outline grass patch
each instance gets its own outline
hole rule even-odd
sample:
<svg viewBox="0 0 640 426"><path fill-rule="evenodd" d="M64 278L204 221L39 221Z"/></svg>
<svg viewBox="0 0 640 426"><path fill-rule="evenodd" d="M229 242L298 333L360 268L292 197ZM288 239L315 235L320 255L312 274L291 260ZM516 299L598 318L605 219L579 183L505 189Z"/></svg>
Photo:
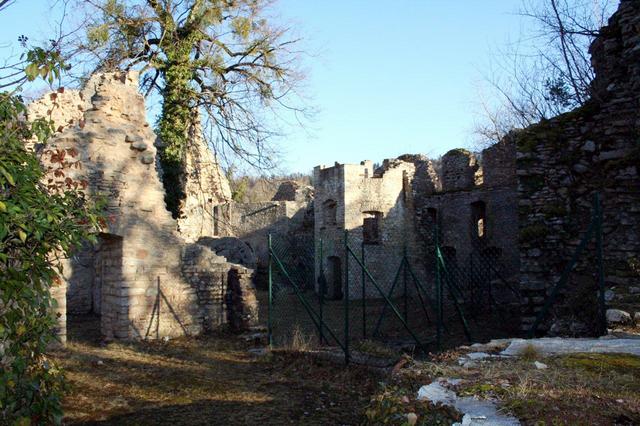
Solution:
<svg viewBox="0 0 640 426"><path fill-rule="evenodd" d="M528 344L520 351L519 356L523 361L534 361L540 359L541 355L534 345Z"/></svg>
<svg viewBox="0 0 640 426"><path fill-rule="evenodd" d="M591 373L600 374L606 372L613 372L623 375L630 375L640 379L640 357L627 354L610 354L585 353L581 354L576 354L565 356L558 361L563 365L570 368L582 369ZM638 385L640 391L640 382Z"/></svg>

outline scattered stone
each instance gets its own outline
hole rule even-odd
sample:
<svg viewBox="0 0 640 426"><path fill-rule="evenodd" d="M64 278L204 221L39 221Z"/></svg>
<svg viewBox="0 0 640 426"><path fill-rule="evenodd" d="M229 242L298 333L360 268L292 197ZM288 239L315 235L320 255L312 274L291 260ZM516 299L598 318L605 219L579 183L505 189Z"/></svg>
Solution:
<svg viewBox="0 0 640 426"><path fill-rule="evenodd" d="M139 151L143 151L147 150L147 144L143 141L136 141L131 144L131 148Z"/></svg>
<svg viewBox="0 0 640 426"><path fill-rule="evenodd" d="M637 339L621 338L602 338L598 339L580 338L562 338L557 337L553 338L525 339L513 339L510 345L500 355L518 356L526 347L531 346L540 354L544 356L585 352L598 353L625 353L640 356L640 346Z"/></svg>
<svg viewBox="0 0 640 426"><path fill-rule="evenodd" d="M125 142L129 143L138 142L144 142L144 138L143 138L140 136L127 134L125 137Z"/></svg>
<svg viewBox="0 0 640 426"><path fill-rule="evenodd" d="M543 369L547 369L548 367L548 365L538 361L534 361L535 368L540 370Z"/></svg>
<svg viewBox="0 0 640 426"><path fill-rule="evenodd" d="M605 301L607 301L608 302L613 300L615 296L615 294L612 290L608 289L610 290L606 290L604 294Z"/></svg>
<svg viewBox="0 0 640 426"><path fill-rule="evenodd" d="M606 312L606 319L608 324L627 324L631 322L631 315L627 312L617 309L608 309Z"/></svg>
<svg viewBox="0 0 640 426"><path fill-rule="evenodd" d="M145 164L151 164L155 162L155 156L151 153L145 153L141 158L142 163Z"/></svg>

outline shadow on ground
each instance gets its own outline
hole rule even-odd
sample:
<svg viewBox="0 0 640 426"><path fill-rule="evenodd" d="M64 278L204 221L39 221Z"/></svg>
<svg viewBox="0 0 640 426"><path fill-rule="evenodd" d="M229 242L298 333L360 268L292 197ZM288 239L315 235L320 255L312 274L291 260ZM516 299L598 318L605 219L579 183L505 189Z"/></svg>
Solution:
<svg viewBox="0 0 640 426"><path fill-rule="evenodd" d="M334 424L358 424L380 378L365 368L349 367L286 352L277 352L261 357L252 356L248 351L253 344L235 336L223 333L199 338L184 338L163 342L101 343L96 332L99 322L96 317L72 318L67 348L56 356L66 373L71 386L64 402L66 424L155 425Z"/></svg>

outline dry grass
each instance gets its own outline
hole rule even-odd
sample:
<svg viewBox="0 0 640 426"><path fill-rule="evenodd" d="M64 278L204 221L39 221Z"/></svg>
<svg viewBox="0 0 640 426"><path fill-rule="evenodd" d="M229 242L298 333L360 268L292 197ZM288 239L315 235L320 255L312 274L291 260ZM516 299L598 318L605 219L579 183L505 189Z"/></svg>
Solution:
<svg viewBox="0 0 640 426"><path fill-rule="evenodd" d="M196 339L176 339L168 342L112 343L105 346L89 342L70 342L66 350L56 356L66 371L71 387L64 403L67 424L105 424L166 425L325 424L359 424L378 379L365 369L332 364L287 352L273 352L266 356L256 357L248 354L249 344L228 334Z"/></svg>
<svg viewBox="0 0 640 426"><path fill-rule="evenodd" d="M533 361L537 360L541 358L541 355L534 345L528 344L520 351L519 355L522 360L527 361Z"/></svg>

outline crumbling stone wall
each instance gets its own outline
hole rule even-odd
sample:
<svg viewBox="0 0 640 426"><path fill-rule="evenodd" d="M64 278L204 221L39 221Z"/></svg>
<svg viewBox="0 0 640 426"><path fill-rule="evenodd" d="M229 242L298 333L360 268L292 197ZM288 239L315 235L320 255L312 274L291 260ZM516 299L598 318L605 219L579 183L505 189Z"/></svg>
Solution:
<svg viewBox="0 0 640 426"><path fill-rule="evenodd" d="M619 8L591 47L592 61L596 74L593 84L593 98L584 107L510 135L517 146L517 161L521 283L524 294L523 305L523 329L530 327L546 296L557 281L589 224L593 194L600 193L604 212L604 254L607 307L619 308L631 312L640 311L640 271L637 264L640 254L640 121L640 5L637 1L622 1ZM553 333L586 334L595 331L597 278L593 241L579 262L567 288L560 298L543 329Z"/></svg>
<svg viewBox="0 0 640 426"><path fill-rule="evenodd" d="M420 232L428 253L432 253L432 245L435 229L434 224L438 226L440 244L447 249L451 261L461 265L469 265L472 255L476 260L479 268L489 268L488 263L492 263L491 267L499 271L503 278L516 285L518 280L517 229L517 209L515 169L515 150L511 144L499 143L482 151L482 168L473 153L459 149L451 150L442 157L442 167L441 186L431 191L416 191L416 214ZM478 213L474 211L479 205L482 209L482 224L478 223ZM483 228L479 236L479 226Z"/></svg>
<svg viewBox="0 0 640 426"><path fill-rule="evenodd" d="M253 252L256 264L256 286L265 287L267 282L268 248L267 240L270 233L281 241L286 240L296 244L312 246L313 242L313 188L293 182L283 182L271 201L248 203L231 202L213 207L214 237L236 237L248 245Z"/></svg>
<svg viewBox="0 0 640 426"><path fill-rule="evenodd" d="M189 242L196 242L200 237L215 235L213 215L213 207L230 202L231 198L231 192L228 180L224 174L213 152L207 145L206 141L203 137L201 127L198 123L190 128L189 143L187 147L186 162L185 168L186 172L184 189L186 196L180 207L180 216L178 220L178 228L182 237Z"/></svg>
<svg viewBox="0 0 640 426"><path fill-rule="evenodd" d="M98 310L101 315L101 332L107 338L152 338L198 333L215 327L223 323L206 313L210 302L202 293L220 293L229 298L228 291L241 291L241 300L253 303L247 295L254 288L244 280L242 285L227 286L225 277L232 273L234 277L251 275L239 266L220 261L214 253L210 257L216 260L198 264L196 269L191 268L195 261L184 253L185 241L177 231L177 224L165 207L163 189L156 166L155 135L146 121L143 97L138 92L137 73L101 73L90 80L93 85L90 105L78 119L75 110L82 107L83 97L70 91L64 91L73 110L74 121L60 125L60 131L41 149L48 150L76 150L78 156L67 155L69 164L64 176L54 174L51 164L44 163L51 179L84 179L89 184L85 192L91 197L104 197L107 203L107 222L96 247L86 247L64 265L65 288L76 288L66 300L71 311ZM46 96L30 110L30 118L37 118L43 109L46 115L52 109L43 107L45 100L60 101L57 97ZM234 320L234 324L247 324L258 319L243 312L253 310L255 306L242 308L243 323ZM92 298L90 308L85 295L94 293L98 286L100 299ZM93 263L93 280L89 279L86 270ZM227 310L226 322L236 313ZM61 111L60 117L70 117ZM57 297L63 292L55 290Z"/></svg>
<svg viewBox="0 0 640 426"><path fill-rule="evenodd" d="M423 282L432 283L435 272L434 237L437 225L440 244L447 247L451 262L457 262L463 270L473 263L473 268L484 267L487 277L489 268L499 272L508 283L517 286L519 261L517 247L517 208L515 166L515 149L513 144L500 143L483 151L482 156L487 168L494 168L484 174L475 156L466 150L456 149L445 154L442 159L442 171L438 173L429 159L421 155L405 155L393 160L385 160L379 170L373 171L369 161L356 165L319 166L314 169L315 199L315 229L316 245L321 238L324 244L323 267L330 277L335 262L344 258L343 242L345 229L350 231L350 244L358 248L365 238L367 218L379 213L381 238L378 244L366 244L366 256L373 274L391 280L406 248L410 262ZM478 235L479 227L476 206L482 206L482 235ZM357 295L359 275L350 278ZM368 297L380 297L375 289L370 287Z"/></svg>
<svg viewBox="0 0 640 426"><path fill-rule="evenodd" d="M379 285L386 292L402 259L405 248L410 258L415 260L421 257L420 246L416 238L414 215L413 193L411 186L416 169L415 163L398 160L388 160L374 173L372 161L364 161L359 164L337 164L332 167L318 166L314 168L314 184L315 190L314 209L316 246L322 239L324 256L316 256L316 284L322 269L327 277L328 297L339 298L344 292L342 279L340 275L344 273L344 231L349 230L349 245L356 251L365 243L366 263L372 275L380 280ZM351 296L360 297L362 291L361 274L353 274L349 281ZM367 297L381 297L375 286L366 286ZM416 274L423 275L422 270L416 269ZM412 264L421 266L421 261ZM315 251L319 255L319 246Z"/></svg>

